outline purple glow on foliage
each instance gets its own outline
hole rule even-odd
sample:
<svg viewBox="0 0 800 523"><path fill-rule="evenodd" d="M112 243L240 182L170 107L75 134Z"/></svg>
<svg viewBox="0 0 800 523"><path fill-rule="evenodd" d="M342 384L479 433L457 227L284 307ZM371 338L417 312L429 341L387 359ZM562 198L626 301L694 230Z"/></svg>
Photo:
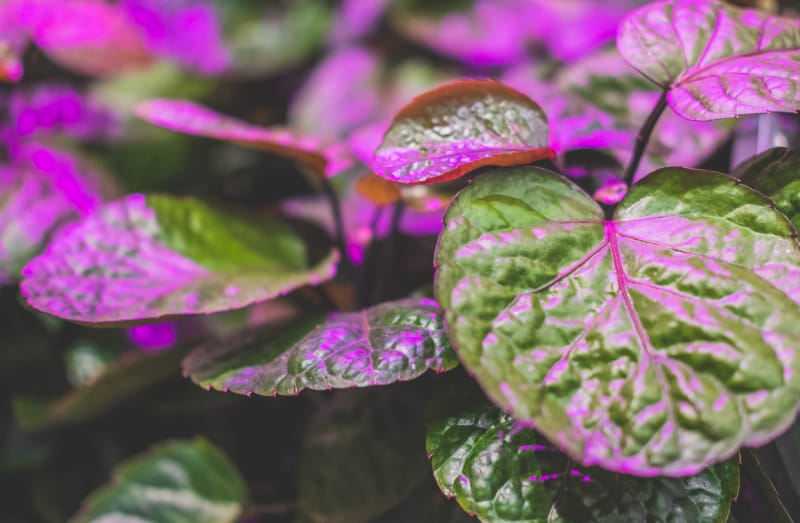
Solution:
<svg viewBox="0 0 800 523"><path fill-rule="evenodd" d="M212 3L199 0L123 0L122 5L128 16L141 28L149 48L155 54L172 59L206 74L213 74L223 72L230 64L231 58L222 41L221 29L216 8Z"/></svg>
<svg viewBox="0 0 800 523"><path fill-rule="evenodd" d="M376 25L390 3L390 0L343 0L334 17L329 39L334 45L341 45L358 39L369 33Z"/></svg>
<svg viewBox="0 0 800 523"><path fill-rule="evenodd" d="M163 350L172 347L177 340L177 329L175 324L170 321L165 323L151 324L132 327L127 330L128 338L137 345L147 352Z"/></svg>

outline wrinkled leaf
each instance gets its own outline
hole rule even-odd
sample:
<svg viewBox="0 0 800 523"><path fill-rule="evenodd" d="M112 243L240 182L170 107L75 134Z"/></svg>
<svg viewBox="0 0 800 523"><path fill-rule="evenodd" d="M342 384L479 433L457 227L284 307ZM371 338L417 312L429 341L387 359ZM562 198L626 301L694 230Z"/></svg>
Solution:
<svg viewBox="0 0 800 523"><path fill-rule="evenodd" d="M602 209L578 188L553 173L532 167L490 172L460 194L448 211L438 248L436 294L444 310L448 331L464 365L475 375L491 398L518 418L531 421L546 436L581 463L637 475L689 475L730 456L742 445L760 445L774 438L793 421L800 399L800 360L795 345L800 306L796 300L800 278L800 249L789 221L762 196L723 174L674 168L657 171L633 186L610 221L604 221Z"/></svg>
<svg viewBox="0 0 800 523"><path fill-rule="evenodd" d="M438 305L431 299L406 299L385 303L359 312L334 314L314 328L315 321L305 321L283 332L272 329L248 333L226 340L208 343L195 350L184 362L184 372L201 386L244 394L275 395L293 395L304 389L320 390L383 385L415 379L430 369L439 372L453 368L458 363L444 332Z"/></svg>
<svg viewBox="0 0 800 523"><path fill-rule="evenodd" d="M492 80L462 80L449 83L420 95L397 113L370 165L376 174L392 181L409 184L442 182L456 179L479 167L489 165L518 165L554 156L548 145L547 119L537 104L524 95Z"/></svg>
<svg viewBox="0 0 800 523"><path fill-rule="evenodd" d="M289 157L310 167L316 171L328 175L337 174L353 164L346 147L340 144L327 144L317 138L299 136L285 128L266 128L249 124L237 119L219 114L201 105L181 100L156 99L139 104L136 109L136 114L141 118L155 125L183 133L232 142L243 146L250 147Z"/></svg>
<svg viewBox="0 0 800 523"><path fill-rule="evenodd" d="M40 430L68 424L78 423L106 413L126 401L169 378L179 374L180 361L186 351L175 349L154 353L128 352L112 363L89 382L75 388L56 400L49 401L27 398L17 398L14 402L14 409L18 424L28 430Z"/></svg>
<svg viewBox="0 0 800 523"><path fill-rule="evenodd" d="M310 425L300 459L298 472L299 510L308 520L321 523L361 523L387 511L408 495L426 477L427 467L425 455L425 396L412 384L405 384L395 388L366 391L343 391L345 395L334 398L335 403L326 405L321 418Z"/></svg>
<svg viewBox="0 0 800 523"><path fill-rule="evenodd" d="M800 109L800 19L775 17L754 9L741 9L715 0L661 0L648 5L630 14L620 25L617 44L620 53L627 62L648 78L669 91L668 102L677 113L686 118L696 120L710 120L748 114L771 112L794 112Z"/></svg>
<svg viewBox="0 0 800 523"><path fill-rule="evenodd" d="M736 167L732 175L740 179L746 184L764 194L774 201L778 209L791 220L796 229L800 229L800 151L783 148L772 148L748 160Z"/></svg>
<svg viewBox="0 0 800 523"><path fill-rule="evenodd" d="M686 478L640 478L610 473L601 469L579 467L530 428L523 427L477 394L460 391L438 395L432 402L427 440L427 449L432 461L434 476L446 496L454 496L462 507L486 523L537 522L585 523L644 522L724 523L739 486L739 468L735 459L718 464Z"/></svg>
<svg viewBox="0 0 800 523"><path fill-rule="evenodd" d="M44 253L30 262L23 271L22 293L34 308L65 319L85 323L121 323L140 322L168 316L217 312L241 307L276 297L306 284L316 284L333 277L338 256L335 250L313 267L308 266L304 245L298 237L282 223L266 216L241 215L205 204L195 199L153 195L132 195L104 206L96 213L71 227L50 244Z"/></svg>
<svg viewBox="0 0 800 523"><path fill-rule="evenodd" d="M246 492L246 486L235 466L224 453L202 438L192 440L174 441L155 446L148 452L127 460L114 469L112 482L91 494L78 514L72 519L72 523L143 521L154 523L173 523L177 521L190 521L194 523L232 523L238 520Z"/></svg>

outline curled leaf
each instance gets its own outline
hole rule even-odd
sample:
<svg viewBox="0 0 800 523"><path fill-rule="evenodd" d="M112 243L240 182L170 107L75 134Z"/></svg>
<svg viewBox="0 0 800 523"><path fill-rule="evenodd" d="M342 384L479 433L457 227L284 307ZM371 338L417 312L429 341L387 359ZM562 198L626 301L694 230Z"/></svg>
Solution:
<svg viewBox="0 0 800 523"><path fill-rule="evenodd" d="M191 199L154 195L131 195L107 205L66 231L48 246L45 252L30 262L23 271L22 293L34 308L65 319L85 323L130 323L177 315L215 312L237 308L273 298L307 284L316 284L333 277L338 256L335 250L311 268L307 264L305 248L299 237L280 222L266 217L244 216Z"/></svg>
<svg viewBox="0 0 800 523"><path fill-rule="evenodd" d="M692 120L709 120L765 112L795 112L800 110L800 20L773 16L755 9L742 9L714 0L660 0L631 13L620 25L617 46L624 59L646 77L669 91L668 102L679 115Z"/></svg>
<svg viewBox="0 0 800 523"><path fill-rule="evenodd" d="M289 157L308 166L317 172L332 175L339 173L353 164L346 147L338 143L328 144L317 138L299 136L286 128L267 128L250 124L232 117L221 115L199 104L182 100L154 99L139 104L136 109L136 114L141 118L155 125L182 133L232 142L243 146L250 147Z"/></svg>
<svg viewBox="0 0 800 523"><path fill-rule="evenodd" d="M491 165L518 165L552 157L553 153L548 147L548 131L546 118L539 106L525 95L492 80L462 80L449 83L420 95L398 112L375 153L370 166L376 174L394 182L409 184L443 182L456 179L482 166Z"/></svg>
<svg viewBox="0 0 800 523"><path fill-rule="evenodd" d="M449 333L464 365L474 373L491 399L520 419L528 421L578 462L634 475L686 476L733 455L741 445L760 445L776 437L792 422L800 404L800 356L795 345L800 305L792 295L800 274L800 249L792 225L764 196L719 173L672 168L654 172L632 187L608 222L599 206L572 183L546 170L519 168L491 173L461 192L447 213L436 256L436 295L444 310Z"/></svg>
<svg viewBox="0 0 800 523"><path fill-rule="evenodd" d="M201 386L245 394L254 393L267 396L296 394L304 389L321 390L382 385L414 379L431 369L440 372L453 368L458 363L444 332L438 305L431 299L408 299L382 304L359 312L334 314L314 329L314 321L305 321L277 334L273 329L243 334L221 342L211 342L195 350L184 361L184 372Z"/></svg>

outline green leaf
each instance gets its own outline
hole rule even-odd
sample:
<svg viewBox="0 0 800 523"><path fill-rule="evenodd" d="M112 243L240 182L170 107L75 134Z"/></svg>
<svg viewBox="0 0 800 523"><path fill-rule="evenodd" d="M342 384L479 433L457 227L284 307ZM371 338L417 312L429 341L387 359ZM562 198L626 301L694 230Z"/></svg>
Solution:
<svg viewBox="0 0 800 523"><path fill-rule="evenodd" d="M634 11L620 24L617 47L627 62L646 77L669 91L668 102L677 113L686 118L696 120L710 120L748 114L778 111L796 112L800 106L800 20L773 16L755 9L741 9L716 0L660 0Z"/></svg>
<svg viewBox="0 0 800 523"><path fill-rule="evenodd" d="M381 385L414 379L430 369L439 372L449 370L458 364L444 331L440 311L434 300L413 298L381 304L359 312L334 314L315 328L318 318L303 321L283 331L275 332L274 328L246 333L225 340L208 343L193 351L183 363L184 373L201 386L243 394L276 395L294 395L305 389L320 390Z"/></svg>
<svg viewBox="0 0 800 523"><path fill-rule="evenodd" d="M16 398L13 405L18 424L28 430L39 430L74 423L78 423L107 412L123 402L179 373L179 363L186 351L177 348L152 353L138 352L128 352L110 365L90 383L77 387L60 398L49 402L27 398Z"/></svg>
<svg viewBox="0 0 800 523"><path fill-rule="evenodd" d="M771 149L749 159L736 167L732 175L740 179L746 184L764 194L774 201L778 209L788 217L796 228L800 228L800 151L792 150L780 147Z"/></svg>
<svg viewBox="0 0 800 523"><path fill-rule="evenodd" d="M298 475L299 509L309 520L322 523L361 523L387 511L408 495L425 476L427 467L424 449L425 430L424 425L425 396L417 389L406 384L395 388L364 391L345 391L335 398L336 403L326 405L321 417L310 427L300 461Z"/></svg>
<svg viewBox="0 0 800 523"><path fill-rule="evenodd" d="M741 445L760 445L779 435L792 422L800 402L800 358L796 349L800 311L795 290L800 279L800 249L791 223L762 195L719 173L674 168L658 170L634 186L608 222L599 207L574 184L545 169L518 168L489 172L459 194L447 213L436 256L436 295L443 309L451 341L492 400L520 419L533 422L542 433L581 463L638 475L686 476L733 455Z"/></svg>
<svg viewBox="0 0 800 523"><path fill-rule="evenodd" d="M216 312L243 307L279 296L307 284L316 284L333 277L338 256L334 250L313 267L308 267L305 249L301 239L285 225L267 216L246 215L209 205L194 199L155 195L131 195L107 205L57 238L43 254L31 261L25 269L21 290L32 307L65 319L84 323L127 324L178 315Z"/></svg>
<svg viewBox="0 0 800 523"><path fill-rule="evenodd" d="M376 174L394 182L410 184L443 182L457 179L482 166L491 165L518 165L552 157L554 153L549 149L548 130L546 116L538 105L526 96L493 80L460 80L443 85L418 96L396 114L369 166Z"/></svg>
<svg viewBox="0 0 800 523"><path fill-rule="evenodd" d="M202 438L187 441L174 441L154 447L150 452L127 460L115 469L112 482L89 496L78 514L73 518L72 523L84 523L106 521L146 521L152 523L174 523L180 521L196 523L227 523L236 521L242 510L242 502L246 492L246 486L234 465L221 451Z"/></svg>
<svg viewBox="0 0 800 523"><path fill-rule="evenodd" d="M735 460L729 460L706 469L696 475L683 478L641 478L610 473L601 469L576 467L572 461L534 431L519 424L477 394L463 390L434 397L431 407L427 444L436 481L447 496L455 496L460 505L486 523L545 523L620 522L627 521L709 523L725 521L739 486L739 467Z"/></svg>

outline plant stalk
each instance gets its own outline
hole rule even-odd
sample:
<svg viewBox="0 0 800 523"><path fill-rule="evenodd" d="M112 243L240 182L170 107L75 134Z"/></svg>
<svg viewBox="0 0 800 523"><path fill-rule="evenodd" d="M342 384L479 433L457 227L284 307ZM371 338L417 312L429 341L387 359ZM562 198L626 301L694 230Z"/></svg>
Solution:
<svg viewBox="0 0 800 523"><path fill-rule="evenodd" d="M667 98L668 88L664 88L653 110L639 131L635 143L633 154L624 174L623 179L629 187L633 182L633 179L637 170L653 130L663 112L667 106Z"/></svg>
<svg viewBox="0 0 800 523"><path fill-rule="evenodd" d="M385 283L387 279L391 277L391 273L395 265L394 263L397 249L399 231L399 227L405 208L404 201L400 200L393 204L389 234L386 243L383 247L381 261L376 270L378 276L376 280L371 304L379 303L384 297Z"/></svg>
<svg viewBox="0 0 800 523"><path fill-rule="evenodd" d="M349 266L350 260L347 249L346 239L346 235L343 216L340 202L335 190L327 177L320 177L322 190L328 200L333 218L335 230L335 242L341 256L342 264Z"/></svg>

